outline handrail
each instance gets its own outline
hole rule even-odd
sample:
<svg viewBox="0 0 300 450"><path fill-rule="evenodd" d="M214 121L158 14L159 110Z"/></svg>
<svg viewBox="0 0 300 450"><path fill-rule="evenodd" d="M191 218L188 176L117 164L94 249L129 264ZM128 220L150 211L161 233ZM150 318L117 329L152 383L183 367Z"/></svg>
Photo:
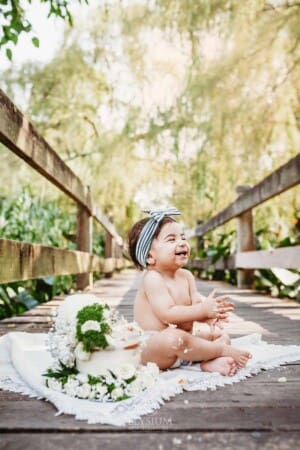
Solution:
<svg viewBox="0 0 300 450"><path fill-rule="evenodd" d="M294 246L265 250L255 250L253 227L252 212L253 208L289 189L300 183L300 153L273 172L259 183L252 187L246 186L237 186L237 193L240 194L236 200L206 222L192 229L186 231L187 238L198 237L202 237L206 233L224 224L233 218L237 218L237 252L232 255L218 259L214 264L211 258L195 259L189 262L189 267L200 269L207 269L212 267L217 270L232 269L237 269L238 287L252 287L254 276L254 269L270 268L275 267L296 269L300 267L300 246Z"/></svg>
<svg viewBox="0 0 300 450"><path fill-rule="evenodd" d="M224 257L219 258L216 262L212 264L211 258L196 259L191 261L190 265L194 268L203 269L207 270L212 267L216 270L233 269L267 269L273 267L278 267L288 269L300 269L300 245L287 247L282 247L266 250L240 252Z"/></svg>
<svg viewBox="0 0 300 450"><path fill-rule="evenodd" d="M251 188L220 212L207 221L207 222L187 231L186 233L189 238L196 236L201 236L210 231L249 210L255 207L285 191L291 188L300 182L300 153L285 164L280 167L260 182Z"/></svg>
<svg viewBox="0 0 300 450"><path fill-rule="evenodd" d="M0 238L1 283L6 283L15 281L35 279L47 276L77 274L83 274L95 271L105 273L110 273L114 270L114 266L119 269L122 265L122 258L101 258L90 253L53 247L39 244L35 244Z"/></svg>
<svg viewBox="0 0 300 450"><path fill-rule="evenodd" d="M81 181L45 140L36 130L33 126L4 93L0 88L0 142L1 142L49 181L77 203L86 209L89 214L107 230L109 234L117 240L118 245L122 245L122 239L116 231L114 227L106 216L93 204L92 200L87 197L86 188Z"/></svg>
<svg viewBox="0 0 300 450"><path fill-rule="evenodd" d="M90 206L86 200L86 191L81 181L64 162L26 118L16 107L10 99L0 89L0 141L43 176L67 195L90 211Z"/></svg>
<svg viewBox="0 0 300 450"><path fill-rule="evenodd" d="M25 263L21 264L22 269L18 268L11 281L16 280L17 273L21 280L28 279L25 264L31 264L32 256L36 253L51 256L48 261L49 267L53 267L52 274L58 274L58 267L62 267L60 259L61 254L70 261L70 265L76 272L71 272L67 269L62 269L64 273L77 273L77 287L84 288L89 282L89 272L94 271L95 264L90 265L90 261L95 260L95 255L91 254L92 219L96 220L107 232L107 247L105 253L106 259L110 259L116 255L116 260L120 259L123 245L123 240L107 217L103 214L93 202L89 188L83 185L80 179L67 165L7 96L0 88L0 142L13 152L69 197L77 203L78 209L77 234L77 247L79 251L75 252L49 247L38 244L18 243L3 239L0 243L0 265L8 264L6 257L11 256L9 252L13 247L15 257L22 262L24 249L31 254L30 258L24 259ZM8 282L10 269L8 268L5 276L0 276L0 283ZM34 274L38 277L44 275L38 275L39 271L35 270ZM98 257L97 267L103 267L100 263ZM78 263L74 264L74 254ZM110 263L110 273L114 268ZM83 260L82 264L78 262L78 258ZM81 267L85 267L88 271L84 271ZM13 264L10 257L9 264Z"/></svg>

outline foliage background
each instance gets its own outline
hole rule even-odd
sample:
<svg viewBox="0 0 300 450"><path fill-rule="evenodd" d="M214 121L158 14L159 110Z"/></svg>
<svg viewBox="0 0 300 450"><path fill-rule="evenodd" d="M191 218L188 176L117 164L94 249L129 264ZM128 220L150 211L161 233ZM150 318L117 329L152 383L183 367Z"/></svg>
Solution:
<svg viewBox="0 0 300 450"><path fill-rule="evenodd" d="M150 1L132 0L91 3L90 14L73 18L74 28L66 28L64 40L54 59L44 66L28 64L15 71L13 67L4 73L0 85L17 104L26 97L26 112L38 129L66 162L90 185L98 204L113 217L117 226L124 232L139 215L140 207L173 203L182 210L185 223L191 227L197 218L206 219L234 199L236 184L255 184L273 170L297 154L299 148L300 46L300 5L296 2L289 2L252 0L248 2L230 1ZM297 208L297 189L292 189L284 198L269 202L258 214L258 222L275 222L281 226L290 226ZM28 169L22 168L14 183L7 183L10 170L3 181L4 194L8 195ZM5 166L10 168L17 164L11 154L2 148L1 153ZM33 192L40 191L40 178L30 175ZM45 185L44 189L48 196L51 189Z"/></svg>

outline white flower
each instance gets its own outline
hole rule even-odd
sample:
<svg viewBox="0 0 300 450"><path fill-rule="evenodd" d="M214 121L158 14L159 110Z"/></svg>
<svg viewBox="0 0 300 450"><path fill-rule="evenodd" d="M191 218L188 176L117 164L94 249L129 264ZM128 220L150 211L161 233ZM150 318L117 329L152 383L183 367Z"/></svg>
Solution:
<svg viewBox="0 0 300 450"><path fill-rule="evenodd" d="M100 383L98 383L94 385L97 393L101 396L106 394L108 390L106 386Z"/></svg>
<svg viewBox="0 0 300 450"><path fill-rule="evenodd" d="M102 316L103 314L103 318L106 320L109 320L111 317L111 313L109 309L105 308L103 310Z"/></svg>
<svg viewBox="0 0 300 450"><path fill-rule="evenodd" d="M83 383L87 383L88 381L88 376L86 374L80 373L76 375L76 377L79 382L83 384Z"/></svg>
<svg viewBox="0 0 300 450"><path fill-rule="evenodd" d="M51 378L47 378L48 386L49 388L54 390L57 391L61 391L62 387L61 382L58 380Z"/></svg>
<svg viewBox="0 0 300 450"><path fill-rule="evenodd" d="M156 363L150 362L148 362L146 366L147 371L156 379L158 379L160 371L159 372L159 368Z"/></svg>
<svg viewBox="0 0 300 450"><path fill-rule="evenodd" d="M75 397L77 394L77 389L79 385L79 383L77 379L69 377L67 382L65 383L64 387L64 391L69 395L73 397Z"/></svg>
<svg viewBox="0 0 300 450"><path fill-rule="evenodd" d="M147 363L147 365L142 367L139 373L139 379L142 384L144 388L147 388L154 385L158 380L159 376L159 370L158 366L154 363Z"/></svg>
<svg viewBox="0 0 300 450"><path fill-rule="evenodd" d="M81 398L88 398L90 396L91 390L91 386L87 383L86 383L77 387L76 392L77 396Z"/></svg>
<svg viewBox="0 0 300 450"><path fill-rule="evenodd" d="M105 337L110 349L114 349L115 347L115 340L112 336L108 334L109 335L105 335Z"/></svg>
<svg viewBox="0 0 300 450"><path fill-rule="evenodd" d="M153 385L156 381L151 374L146 371L141 371L138 378L141 383L143 386L143 388L147 388Z"/></svg>
<svg viewBox="0 0 300 450"><path fill-rule="evenodd" d="M139 379L138 377L136 380L135 380L131 383L127 385L125 391L128 396L134 396L140 393L143 389L143 385Z"/></svg>
<svg viewBox="0 0 300 450"><path fill-rule="evenodd" d="M75 357L79 359L80 360L84 361L88 361L89 360L91 355L90 353L85 351L83 347L83 345L81 342L76 346L75 351Z"/></svg>
<svg viewBox="0 0 300 450"><path fill-rule="evenodd" d="M126 380L131 378L135 375L136 371L136 370L133 364L127 363L123 363L123 364L118 367L117 367L112 370L115 375L119 378Z"/></svg>
<svg viewBox="0 0 300 450"><path fill-rule="evenodd" d="M101 330L100 323L94 320L88 320L81 326L81 330L83 334L84 333L91 330L97 331L99 332Z"/></svg>
<svg viewBox="0 0 300 450"><path fill-rule="evenodd" d="M111 393L111 396L113 400L117 400L116 399L123 396L124 394L124 392L122 388L121 387L117 387L119 388L115 388Z"/></svg>
<svg viewBox="0 0 300 450"><path fill-rule="evenodd" d="M110 384L114 384L115 380L115 378L109 373L108 372L105 376L105 383L109 385Z"/></svg>

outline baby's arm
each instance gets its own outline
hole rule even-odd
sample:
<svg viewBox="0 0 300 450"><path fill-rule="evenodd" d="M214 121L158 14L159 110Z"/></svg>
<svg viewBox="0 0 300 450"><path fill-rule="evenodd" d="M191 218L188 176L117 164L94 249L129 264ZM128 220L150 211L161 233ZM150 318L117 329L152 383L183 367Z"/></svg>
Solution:
<svg viewBox="0 0 300 450"><path fill-rule="evenodd" d="M150 305L155 315L165 324L178 324L195 320L200 321L209 318L220 318L224 316L224 312L221 311L221 309L213 299L205 301L205 303L197 303L190 305L176 305L169 292L161 275L155 271L150 271L145 274L143 282L144 282L144 290Z"/></svg>

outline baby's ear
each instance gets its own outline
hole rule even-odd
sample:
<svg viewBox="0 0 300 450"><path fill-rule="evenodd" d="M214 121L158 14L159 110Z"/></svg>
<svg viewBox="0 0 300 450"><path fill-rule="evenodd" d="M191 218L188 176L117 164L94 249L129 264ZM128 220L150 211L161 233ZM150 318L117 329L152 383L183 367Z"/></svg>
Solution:
<svg viewBox="0 0 300 450"><path fill-rule="evenodd" d="M147 264L149 265L153 265L155 264L155 260L150 254L147 259Z"/></svg>

